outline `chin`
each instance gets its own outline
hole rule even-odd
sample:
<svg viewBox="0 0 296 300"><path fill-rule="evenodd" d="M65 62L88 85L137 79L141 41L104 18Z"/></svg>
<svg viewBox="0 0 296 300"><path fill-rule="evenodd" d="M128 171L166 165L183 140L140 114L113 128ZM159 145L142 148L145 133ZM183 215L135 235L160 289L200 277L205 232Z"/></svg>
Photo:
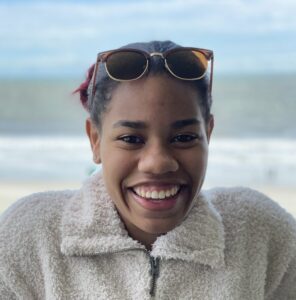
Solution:
<svg viewBox="0 0 296 300"><path fill-rule="evenodd" d="M151 234L160 235L165 234L170 231L172 230L179 225L182 221L183 220L172 220L156 219L152 219L150 222L150 220L138 227L143 231Z"/></svg>

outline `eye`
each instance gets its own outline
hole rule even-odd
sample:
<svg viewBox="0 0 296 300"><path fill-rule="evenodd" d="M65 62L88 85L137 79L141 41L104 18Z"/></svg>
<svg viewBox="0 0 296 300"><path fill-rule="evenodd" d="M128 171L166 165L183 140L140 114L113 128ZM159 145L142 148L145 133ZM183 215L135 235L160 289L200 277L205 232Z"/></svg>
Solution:
<svg viewBox="0 0 296 300"><path fill-rule="evenodd" d="M176 136L170 141L173 142L184 143L188 143L192 142L197 139L200 139L200 136L195 134L180 134Z"/></svg>
<svg viewBox="0 0 296 300"><path fill-rule="evenodd" d="M144 140L140 137L131 135L127 135L125 136L119 137L118 140L122 141L129 144L144 144Z"/></svg>

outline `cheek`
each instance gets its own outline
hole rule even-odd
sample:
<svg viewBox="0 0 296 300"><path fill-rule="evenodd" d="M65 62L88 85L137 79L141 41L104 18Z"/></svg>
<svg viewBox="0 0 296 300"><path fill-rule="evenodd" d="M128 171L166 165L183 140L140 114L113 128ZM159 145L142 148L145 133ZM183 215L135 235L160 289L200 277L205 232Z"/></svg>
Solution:
<svg viewBox="0 0 296 300"><path fill-rule="evenodd" d="M124 180L136 169L136 164L134 156L130 152L119 149L108 149L106 148L101 152L102 156L102 168L106 184L109 191L112 196L117 195L122 192L121 188L124 183Z"/></svg>
<svg viewBox="0 0 296 300"><path fill-rule="evenodd" d="M182 167L189 173L191 177L193 182L197 183L203 180L203 177L205 173L207 165L207 160L208 152L207 147L203 146L199 149L188 153L181 158L182 163Z"/></svg>
<svg viewBox="0 0 296 300"><path fill-rule="evenodd" d="M121 216L128 214L126 199L125 181L132 173L134 169L134 161L132 157L123 151L112 151L108 150L110 151L102 152L102 166L103 176L106 186L107 191L111 198L118 211Z"/></svg>

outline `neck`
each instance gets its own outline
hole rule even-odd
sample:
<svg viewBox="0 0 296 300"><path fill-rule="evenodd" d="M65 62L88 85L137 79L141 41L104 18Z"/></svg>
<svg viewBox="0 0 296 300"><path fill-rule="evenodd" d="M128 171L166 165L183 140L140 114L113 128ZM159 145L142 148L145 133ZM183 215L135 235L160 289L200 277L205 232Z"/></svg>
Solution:
<svg viewBox="0 0 296 300"><path fill-rule="evenodd" d="M162 235L159 233L151 233L144 231L137 227L135 225L128 222L124 222L126 230L127 230L130 237L144 245L148 251L151 251L152 250L152 246L156 240L158 236Z"/></svg>

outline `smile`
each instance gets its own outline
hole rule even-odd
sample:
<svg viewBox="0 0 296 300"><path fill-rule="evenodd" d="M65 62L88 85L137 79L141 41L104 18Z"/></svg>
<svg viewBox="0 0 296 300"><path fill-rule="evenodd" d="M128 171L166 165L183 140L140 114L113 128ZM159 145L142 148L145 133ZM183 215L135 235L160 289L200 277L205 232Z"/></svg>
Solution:
<svg viewBox="0 0 296 300"><path fill-rule="evenodd" d="M181 187L180 185L174 185L169 188L163 189L158 189L151 187L150 188L141 186L135 187L132 189L134 193L141 197L146 199L161 200L174 197L179 191Z"/></svg>

